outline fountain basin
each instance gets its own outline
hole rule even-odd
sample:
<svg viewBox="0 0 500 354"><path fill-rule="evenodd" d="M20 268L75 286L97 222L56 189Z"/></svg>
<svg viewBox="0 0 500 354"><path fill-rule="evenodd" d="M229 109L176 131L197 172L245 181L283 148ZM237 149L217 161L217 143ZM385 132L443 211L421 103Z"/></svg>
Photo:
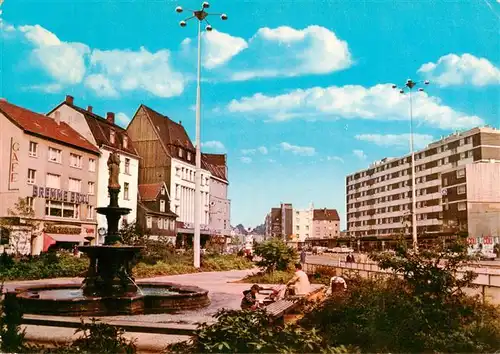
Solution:
<svg viewBox="0 0 500 354"><path fill-rule="evenodd" d="M64 284L42 285L16 288L16 297L20 302L24 312L32 314L71 316L103 316L172 313L189 310L196 310L208 306L210 302L208 295L208 291L195 286L188 286L165 282L137 282L139 291L119 296L86 296L79 284Z"/></svg>

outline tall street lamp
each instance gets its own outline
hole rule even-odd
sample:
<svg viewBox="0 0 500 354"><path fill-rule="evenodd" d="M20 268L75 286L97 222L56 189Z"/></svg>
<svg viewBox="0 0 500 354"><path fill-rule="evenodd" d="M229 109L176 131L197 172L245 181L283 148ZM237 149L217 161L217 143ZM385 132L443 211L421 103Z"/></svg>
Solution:
<svg viewBox="0 0 500 354"><path fill-rule="evenodd" d="M201 119L201 91L200 87L201 75L201 40L202 22L206 23L205 30L209 32L212 31L212 27L206 18L212 15L219 15L222 20L227 20L227 15L223 13L218 14L205 12L210 6L208 2L203 2L200 10L187 10L193 15L179 22L180 27L186 27L188 21L192 19L198 20L198 41L197 74L197 86L196 109L196 155L195 159L196 167L195 179L194 218L194 238L193 242L194 256L194 268L200 268L200 246L201 192L201 145L200 141ZM185 10L179 6L175 9L177 13L181 13Z"/></svg>
<svg viewBox="0 0 500 354"><path fill-rule="evenodd" d="M408 79L404 85L400 88L396 85L392 85L392 89L399 89L399 91L402 94L408 93L409 97L410 133L411 166L412 195L412 208L411 212L412 218L412 239L413 247L416 251L418 246L417 233L416 210L416 199L415 166L414 142L413 129L413 113L412 92L414 88L418 88L419 93L425 90L421 87L417 87L422 84L426 85L430 84L428 80L418 82Z"/></svg>

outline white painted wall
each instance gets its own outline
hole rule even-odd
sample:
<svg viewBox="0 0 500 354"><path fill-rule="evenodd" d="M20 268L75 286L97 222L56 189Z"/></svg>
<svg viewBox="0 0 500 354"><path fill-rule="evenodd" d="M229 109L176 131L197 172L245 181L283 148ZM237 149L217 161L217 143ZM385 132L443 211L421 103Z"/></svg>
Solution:
<svg viewBox="0 0 500 354"><path fill-rule="evenodd" d="M310 208L301 210L297 209L293 209L293 234L297 236L299 242L304 242L307 237L313 237L313 206L310 206Z"/></svg>
<svg viewBox="0 0 500 354"><path fill-rule="evenodd" d="M139 171L139 161L138 159L127 154L119 153L120 157L120 166L119 183L121 187L118 202L120 207L130 208L131 212L126 217L128 222L132 223L136 220L137 214L138 177ZM104 148L100 148L101 156L99 160L99 171L97 187L97 203L98 207L108 206L109 203L108 188L109 171L107 163L111 150ZM97 214L98 229L102 227L107 228L106 216ZM126 158L130 159L129 175L125 173L125 160ZM129 192L128 199L125 199L124 189L125 183L129 183ZM122 227L122 221L118 226Z"/></svg>
<svg viewBox="0 0 500 354"><path fill-rule="evenodd" d="M230 201L227 197L228 193L228 183L213 176L212 176L210 184L210 209L209 228L218 234L229 235L231 231L230 218Z"/></svg>
<svg viewBox="0 0 500 354"><path fill-rule="evenodd" d="M187 223L194 223L194 216L195 176L195 167L189 163L173 158L171 160L171 180L170 193L171 199L170 206L171 210L178 215L177 221ZM210 182L211 176L210 171L202 170L202 185L201 183L202 198L201 202L202 206L201 224L207 226L209 221Z"/></svg>

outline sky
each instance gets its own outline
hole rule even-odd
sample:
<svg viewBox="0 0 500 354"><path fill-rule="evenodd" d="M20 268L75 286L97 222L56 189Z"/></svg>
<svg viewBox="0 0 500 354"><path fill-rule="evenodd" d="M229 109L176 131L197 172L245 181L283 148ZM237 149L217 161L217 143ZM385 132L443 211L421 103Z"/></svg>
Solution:
<svg viewBox="0 0 500 354"><path fill-rule="evenodd" d="M430 80L424 91L413 94L413 116L416 148L421 148L439 137L481 125L500 126L500 0L420 1L378 0L289 0L285 1L245 0L217 0L210 2L209 12L227 14L229 20L223 21L216 15L208 17L214 31L202 33L202 147L204 152L227 153L232 225L242 223L248 227L263 223L266 213L281 202L293 203L295 208L305 208L312 202L316 208L337 208L345 228L345 176L385 157L401 156L409 152L409 98L390 86L403 86L408 78L418 81ZM144 104L183 124L194 141L195 131L197 23L191 19L183 29L178 23L202 6L200 1L92 0L5 0L1 6L0 25L0 97L37 112L48 112L69 94L75 96L75 104L82 106L92 105L97 114L116 112L118 123L125 127L140 104ZM174 11L179 4L185 9L180 15Z"/></svg>

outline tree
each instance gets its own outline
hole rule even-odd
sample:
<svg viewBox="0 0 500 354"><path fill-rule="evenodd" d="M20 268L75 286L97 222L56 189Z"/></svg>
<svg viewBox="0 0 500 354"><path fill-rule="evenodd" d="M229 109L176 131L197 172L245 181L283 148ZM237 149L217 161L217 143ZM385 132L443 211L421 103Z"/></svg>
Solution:
<svg viewBox="0 0 500 354"><path fill-rule="evenodd" d="M460 274L471 259L466 253L466 245L460 242L446 248L442 244L428 249L422 249L417 252L402 241L396 248L394 254L384 253L371 254L371 258L377 261L382 269L393 270L393 274L388 274L389 278L369 279L353 278L348 280L348 291L334 295L322 304L312 309L299 323L306 328L316 328L330 344L357 345L364 352L454 352L458 353L473 352L495 352L500 349L500 313L497 307L482 302L481 298L468 296L464 291L466 287L472 287L475 274L468 272Z"/></svg>
<svg viewBox="0 0 500 354"><path fill-rule="evenodd" d="M264 268L266 272L271 272L275 270L284 271L290 268L290 266L298 260L298 256L295 249L286 245L283 241L277 238L272 239L258 244L255 248L255 254L262 259L255 263L259 267Z"/></svg>
<svg viewBox="0 0 500 354"><path fill-rule="evenodd" d="M35 213L33 209L24 198L19 198L12 208L8 208L8 217L0 219L0 227L9 237L9 244L13 254L18 255L28 253L32 253L32 246L33 240L40 235L41 222L35 218Z"/></svg>

